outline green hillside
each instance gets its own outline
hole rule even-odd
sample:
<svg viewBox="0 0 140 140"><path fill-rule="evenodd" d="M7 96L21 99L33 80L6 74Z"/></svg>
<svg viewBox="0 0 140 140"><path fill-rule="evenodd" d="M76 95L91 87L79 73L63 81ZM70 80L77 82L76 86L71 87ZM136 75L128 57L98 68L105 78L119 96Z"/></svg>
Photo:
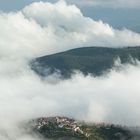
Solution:
<svg viewBox="0 0 140 140"><path fill-rule="evenodd" d="M89 124L75 120L65 117L47 117L43 118L39 118L34 120L30 123L32 126L32 128L35 133L40 135L44 137L45 138L55 140L130 140L135 137L134 136L128 128L114 125L100 124Z"/></svg>
<svg viewBox="0 0 140 140"><path fill-rule="evenodd" d="M57 70L59 70L63 76L70 76L74 69L75 70L79 70L85 74L91 73L92 74L96 75L100 75L105 71L111 68L114 64L114 60L115 60L119 57L121 61L121 63L124 63L131 62L131 58L137 59L140 60L140 47L136 47L118 48L114 48L96 47L86 47L82 48L79 48L63 52L51 55L45 56L38 58L32 62L32 69L33 69L39 74L43 76L54 72ZM49 71L48 69L49 67Z"/></svg>

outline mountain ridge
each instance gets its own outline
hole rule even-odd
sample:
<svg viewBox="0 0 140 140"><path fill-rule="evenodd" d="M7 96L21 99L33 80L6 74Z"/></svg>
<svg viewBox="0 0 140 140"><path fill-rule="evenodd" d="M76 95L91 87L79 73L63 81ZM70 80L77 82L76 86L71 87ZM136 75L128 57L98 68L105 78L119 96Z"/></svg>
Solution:
<svg viewBox="0 0 140 140"><path fill-rule="evenodd" d="M31 68L38 74L42 76L46 76L48 75L57 72L58 70L60 74L65 77L70 77L74 70L76 70L80 71L84 74L86 75L88 74L92 74L96 76L100 76L101 75L106 71L110 69L114 66L114 61L119 57L122 64L128 63L132 63L135 62L131 60L140 60L140 47L135 47L115 48L103 47L86 47L78 48L62 52L50 55L44 56L34 59L31 63Z"/></svg>

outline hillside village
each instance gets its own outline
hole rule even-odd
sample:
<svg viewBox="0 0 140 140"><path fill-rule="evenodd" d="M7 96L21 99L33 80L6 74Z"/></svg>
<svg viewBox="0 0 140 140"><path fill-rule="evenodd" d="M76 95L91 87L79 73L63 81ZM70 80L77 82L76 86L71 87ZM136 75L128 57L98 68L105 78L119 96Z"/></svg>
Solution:
<svg viewBox="0 0 140 140"><path fill-rule="evenodd" d="M47 128L47 130L49 129L48 137L50 132L50 136L51 134L51 128L53 132L54 134L54 132L58 134L59 133L63 133L63 130L65 134L66 131L72 133L70 134L76 135L80 137L84 137L87 138L91 135L90 134L82 130L82 126L81 128L82 125L73 119L72 119L65 117L43 117L45 118L40 118L35 121L36 123L35 127L37 130L42 132L44 128Z"/></svg>
<svg viewBox="0 0 140 140"><path fill-rule="evenodd" d="M58 140L56 139L63 138L69 140L71 140L71 138L76 138L76 140L117 140L130 140L132 137L130 131L128 131L127 127L123 127L118 125L108 124L103 123L97 124L88 124L84 122L80 122L70 118L66 117L62 117L56 116L58 117L43 117L32 120L32 127L34 131L42 135L43 137L48 138L52 138Z"/></svg>

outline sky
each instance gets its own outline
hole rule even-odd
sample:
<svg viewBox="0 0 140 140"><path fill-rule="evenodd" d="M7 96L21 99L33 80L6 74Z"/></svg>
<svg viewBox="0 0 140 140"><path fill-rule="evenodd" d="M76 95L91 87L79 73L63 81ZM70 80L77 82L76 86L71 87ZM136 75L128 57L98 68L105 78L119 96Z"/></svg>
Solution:
<svg viewBox="0 0 140 140"><path fill-rule="evenodd" d="M81 10L83 14L97 20L101 20L108 23L114 27L117 28L128 28L136 32L140 32L140 14L137 13L140 13L140 1L138 0L129 0L131 1L125 0L67 0L68 3L72 3L77 5ZM14 11L22 9L26 5L36 1L36 2L41 0L1 0L0 1L0 10L7 11ZM46 1L55 2L58 0L43 0L41 1Z"/></svg>

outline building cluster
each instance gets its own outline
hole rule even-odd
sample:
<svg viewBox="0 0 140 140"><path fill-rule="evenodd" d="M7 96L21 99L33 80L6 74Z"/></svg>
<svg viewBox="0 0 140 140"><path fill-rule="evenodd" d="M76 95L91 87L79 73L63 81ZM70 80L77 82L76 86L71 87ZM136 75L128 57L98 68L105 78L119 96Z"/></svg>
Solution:
<svg viewBox="0 0 140 140"><path fill-rule="evenodd" d="M39 118L37 121L37 123L36 128L39 129L44 126L49 126L50 124L50 123L54 125L56 128L56 129L59 128L59 129L64 128L67 130L69 130L76 133L83 135L87 137L89 137L89 134L84 132L81 128L80 125L81 124L78 124L75 120L65 117L47 117L43 118Z"/></svg>

